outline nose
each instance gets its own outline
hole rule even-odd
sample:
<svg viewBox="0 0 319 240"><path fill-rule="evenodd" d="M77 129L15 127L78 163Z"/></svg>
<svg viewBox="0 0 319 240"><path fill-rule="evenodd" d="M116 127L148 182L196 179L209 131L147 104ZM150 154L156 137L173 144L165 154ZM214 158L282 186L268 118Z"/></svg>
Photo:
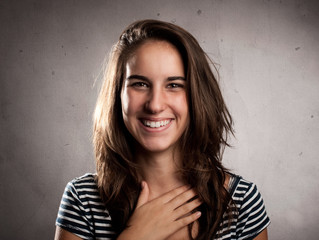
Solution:
<svg viewBox="0 0 319 240"><path fill-rule="evenodd" d="M165 108L165 98L164 94L161 89L155 87L153 88L152 88L148 95L148 100L145 105L145 110L150 113L154 114L162 112Z"/></svg>

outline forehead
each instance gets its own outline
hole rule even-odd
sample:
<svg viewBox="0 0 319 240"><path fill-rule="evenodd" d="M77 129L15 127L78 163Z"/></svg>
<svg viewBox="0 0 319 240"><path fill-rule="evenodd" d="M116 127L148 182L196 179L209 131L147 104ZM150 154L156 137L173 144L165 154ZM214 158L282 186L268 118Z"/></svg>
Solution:
<svg viewBox="0 0 319 240"><path fill-rule="evenodd" d="M129 57L126 64L126 69L130 68L131 70L135 70L149 68L149 70L159 70L159 71L164 69L169 70L169 69L177 71L184 71L184 67L183 60L180 53L174 45L166 41L162 40L149 40L140 45L136 49Z"/></svg>

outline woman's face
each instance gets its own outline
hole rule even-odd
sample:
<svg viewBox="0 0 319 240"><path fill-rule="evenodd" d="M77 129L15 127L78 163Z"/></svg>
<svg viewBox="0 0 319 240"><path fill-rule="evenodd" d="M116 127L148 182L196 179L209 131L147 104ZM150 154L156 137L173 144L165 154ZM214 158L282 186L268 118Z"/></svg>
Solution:
<svg viewBox="0 0 319 240"><path fill-rule="evenodd" d="M126 65L126 73L121 94L123 120L128 130L140 145L146 150L152 152L156 152L171 151L175 146L188 125L189 117L186 90L186 84L184 70L183 61L177 49L171 44L165 41L149 40L141 45L129 59Z"/></svg>

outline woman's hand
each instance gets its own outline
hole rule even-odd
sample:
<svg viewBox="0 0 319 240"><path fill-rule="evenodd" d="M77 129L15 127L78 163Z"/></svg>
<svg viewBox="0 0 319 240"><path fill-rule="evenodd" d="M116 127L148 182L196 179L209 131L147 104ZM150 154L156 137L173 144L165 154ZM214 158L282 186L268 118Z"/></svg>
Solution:
<svg viewBox="0 0 319 240"><path fill-rule="evenodd" d="M199 218L202 213L198 212L192 213L192 211L202 203L198 198L191 201L188 201L197 195L193 190L186 186L179 187L161 196L150 201L148 201L149 195L149 189L146 182L142 182L142 190L140 194L136 208L130 219L129 219L127 228L122 232L118 238L118 240L162 240L166 238Z"/></svg>

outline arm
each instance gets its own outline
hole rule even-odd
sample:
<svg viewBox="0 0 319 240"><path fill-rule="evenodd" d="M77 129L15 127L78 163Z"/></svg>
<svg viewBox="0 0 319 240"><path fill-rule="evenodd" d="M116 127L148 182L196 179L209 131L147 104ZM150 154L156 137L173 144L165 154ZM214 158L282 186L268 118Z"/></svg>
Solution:
<svg viewBox="0 0 319 240"><path fill-rule="evenodd" d="M267 229L268 228L264 229L261 233L256 236L257 237L253 239L256 240L268 240L268 236Z"/></svg>
<svg viewBox="0 0 319 240"><path fill-rule="evenodd" d="M55 225L58 227L56 233L56 239L68 239L71 237L66 233L71 233L82 239L93 239L94 237L98 238L105 234L109 234L115 238L115 234L112 234L112 229L109 223L111 221L107 211L103 208L92 210L95 205L102 205L100 198L93 198L99 194L95 184L93 175L89 174L70 181L65 188L60 204ZM95 225L96 217L99 214L99 222L102 224L106 224L105 228L97 233L94 232L94 228L91 227ZM91 202L88 200L91 199Z"/></svg>
<svg viewBox="0 0 319 240"><path fill-rule="evenodd" d="M54 240L82 240L81 238L65 230L58 226L56 228L55 236Z"/></svg>
<svg viewBox="0 0 319 240"><path fill-rule="evenodd" d="M266 211L264 203L262 197L255 184L249 182L241 179L238 185L243 191L237 193L237 204L239 205L238 218L237 228L239 233L238 236L243 239L258 239L262 240L267 239L267 231L264 230L269 226L270 222L269 218Z"/></svg>

